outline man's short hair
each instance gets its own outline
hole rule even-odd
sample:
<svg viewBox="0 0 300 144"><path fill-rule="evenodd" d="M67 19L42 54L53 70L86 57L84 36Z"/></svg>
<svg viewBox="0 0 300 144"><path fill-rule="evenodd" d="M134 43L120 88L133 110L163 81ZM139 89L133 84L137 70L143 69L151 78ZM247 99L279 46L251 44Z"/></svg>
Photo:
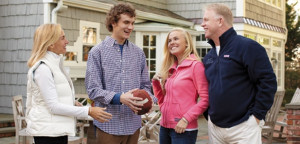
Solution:
<svg viewBox="0 0 300 144"><path fill-rule="evenodd" d="M220 3L215 3L213 4L208 5L207 4L206 9L215 11L216 14L223 17L225 20L225 22L231 26L233 25L233 15L231 10L227 5Z"/></svg>
<svg viewBox="0 0 300 144"><path fill-rule="evenodd" d="M120 3L115 5L114 5L107 14L106 19L106 27L108 30L108 31L112 32L113 30L112 24L118 22L121 16L119 15L124 14L125 14L131 17L135 17L136 15L135 10L131 4L127 3Z"/></svg>

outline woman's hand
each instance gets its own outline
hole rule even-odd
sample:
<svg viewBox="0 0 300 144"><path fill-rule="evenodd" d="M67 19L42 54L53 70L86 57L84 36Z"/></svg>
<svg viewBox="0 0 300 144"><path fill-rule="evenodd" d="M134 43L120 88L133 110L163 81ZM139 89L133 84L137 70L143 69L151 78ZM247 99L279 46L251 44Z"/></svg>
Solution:
<svg viewBox="0 0 300 144"><path fill-rule="evenodd" d="M161 79L161 75L158 73L157 73L153 76L152 80L160 80Z"/></svg>
<svg viewBox="0 0 300 144"><path fill-rule="evenodd" d="M188 125L188 121L183 118L177 123L177 125L175 127L175 132L180 133L184 133L186 128Z"/></svg>
<svg viewBox="0 0 300 144"><path fill-rule="evenodd" d="M105 112L106 108L96 107L89 107L89 115L96 120L102 123L107 122L112 118L112 114Z"/></svg>

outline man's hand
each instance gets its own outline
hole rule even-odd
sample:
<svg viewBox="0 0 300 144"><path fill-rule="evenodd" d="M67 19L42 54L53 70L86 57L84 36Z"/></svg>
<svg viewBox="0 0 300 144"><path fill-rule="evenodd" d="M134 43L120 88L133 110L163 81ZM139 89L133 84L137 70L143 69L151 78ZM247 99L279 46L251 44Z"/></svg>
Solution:
<svg viewBox="0 0 300 144"><path fill-rule="evenodd" d="M75 106L83 106L81 103L76 100L75 101Z"/></svg>
<svg viewBox="0 0 300 144"><path fill-rule="evenodd" d="M140 104L135 101L139 101L143 100L142 98L134 97L132 94L133 90L134 91L138 89L134 89L129 91L125 93L123 93L120 97L120 102L125 105L129 107L133 112L134 110L134 113L137 113L139 109L140 110L142 109L137 106L143 106L143 104Z"/></svg>
<svg viewBox="0 0 300 144"><path fill-rule="evenodd" d="M109 113L105 112L106 108L96 107L89 107L89 115L96 120L102 123L107 122L112 118L112 115Z"/></svg>
<svg viewBox="0 0 300 144"><path fill-rule="evenodd" d="M180 133L184 133L186 128L188 124L189 123L185 120L182 120L185 118L182 118L177 124L175 127L175 132Z"/></svg>

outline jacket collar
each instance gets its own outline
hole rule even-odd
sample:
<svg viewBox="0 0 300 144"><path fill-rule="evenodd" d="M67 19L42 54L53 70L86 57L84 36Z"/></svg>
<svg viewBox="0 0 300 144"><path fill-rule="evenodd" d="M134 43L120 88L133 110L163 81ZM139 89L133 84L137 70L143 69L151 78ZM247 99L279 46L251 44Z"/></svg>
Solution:
<svg viewBox="0 0 300 144"><path fill-rule="evenodd" d="M179 67L186 67L190 66L193 62L194 61L198 60L197 59L194 54L191 54L190 56L183 60L183 62L179 65L181 66L178 66ZM174 63L169 70L169 72L171 72L177 68L177 65L178 65L178 61L175 61Z"/></svg>
<svg viewBox="0 0 300 144"><path fill-rule="evenodd" d="M229 40L230 42L230 37L235 36L233 35L237 35L237 34L233 27L232 27L225 32L219 37L220 43L221 48L225 46L228 42ZM210 39L208 42L211 46L215 48L215 44L213 40Z"/></svg>
<svg viewBox="0 0 300 144"><path fill-rule="evenodd" d="M63 61L63 56L61 55L57 55L57 54L50 51L47 51L46 56L45 54L45 59L46 59L55 63L55 64L62 65Z"/></svg>

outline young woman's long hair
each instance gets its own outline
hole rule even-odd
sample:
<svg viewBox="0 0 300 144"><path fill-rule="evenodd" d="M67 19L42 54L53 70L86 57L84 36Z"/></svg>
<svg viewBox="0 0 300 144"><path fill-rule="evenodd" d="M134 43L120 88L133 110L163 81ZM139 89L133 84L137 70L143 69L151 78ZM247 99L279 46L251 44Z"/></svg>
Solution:
<svg viewBox="0 0 300 144"><path fill-rule="evenodd" d="M161 66L160 75L162 80L161 81L162 91L163 89L164 95L165 93L165 84L167 79L170 75L169 70L173 64L177 61L178 61L176 56L171 54L168 47L168 42L169 36L171 32L177 31L183 34L185 38L187 45L182 58L182 61L190 56L190 54L194 54L196 58L196 59L200 61L200 59L194 46L191 35L185 30L181 28L174 28L168 33L164 46L164 57L163 62Z"/></svg>
<svg viewBox="0 0 300 144"><path fill-rule="evenodd" d="M61 35L62 29L60 24L43 24L36 29L34 36L33 48L32 49L31 55L27 63L27 64L29 68L31 67L42 58L44 57L46 53L48 48L52 45L56 43Z"/></svg>

